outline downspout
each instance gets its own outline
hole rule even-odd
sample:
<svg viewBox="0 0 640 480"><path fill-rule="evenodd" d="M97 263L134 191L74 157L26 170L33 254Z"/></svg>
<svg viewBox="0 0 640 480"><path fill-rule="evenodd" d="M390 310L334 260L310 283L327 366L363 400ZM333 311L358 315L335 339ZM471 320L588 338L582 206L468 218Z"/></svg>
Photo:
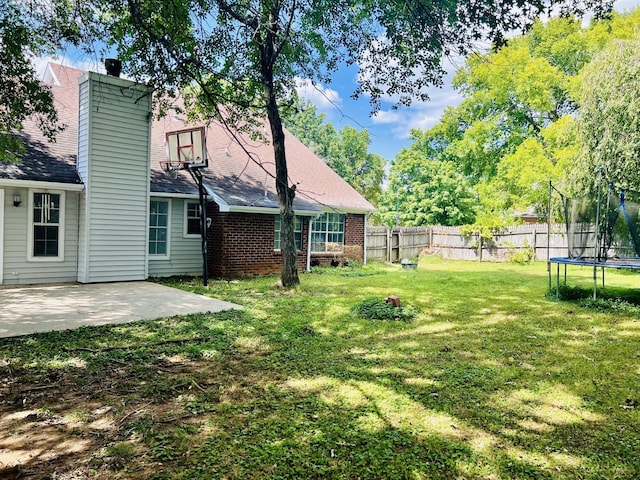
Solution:
<svg viewBox="0 0 640 480"><path fill-rule="evenodd" d="M76 282L78 282L79 272L79 264L80 246L81 234L80 230L81 216L80 207L81 209L81 196L84 192L84 190L81 192L77 192L76 203L76 253L75 272Z"/></svg>
<svg viewBox="0 0 640 480"><path fill-rule="evenodd" d="M306 271L309 272L311 271L311 227L313 219L314 218L310 216L308 222L308 235L307 252L306 267Z"/></svg>
<svg viewBox="0 0 640 480"><path fill-rule="evenodd" d="M364 215L364 227L363 256L363 264L366 265L367 263L367 250L368 244L367 240L368 234L367 230L368 224L368 219L369 215L368 213Z"/></svg>

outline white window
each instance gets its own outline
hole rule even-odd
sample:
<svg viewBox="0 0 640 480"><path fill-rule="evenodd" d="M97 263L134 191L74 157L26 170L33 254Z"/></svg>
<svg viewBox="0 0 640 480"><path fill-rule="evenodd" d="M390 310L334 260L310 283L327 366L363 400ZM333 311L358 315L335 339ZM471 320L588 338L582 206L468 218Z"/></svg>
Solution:
<svg viewBox="0 0 640 480"><path fill-rule="evenodd" d="M201 237L201 230L200 225L201 221L200 214L201 210L199 202L193 202L185 201L184 222L184 226L183 233L184 237Z"/></svg>
<svg viewBox="0 0 640 480"><path fill-rule="evenodd" d="M64 207L65 193L58 191L32 191L29 196L29 209L28 256L29 261L64 261Z"/></svg>
<svg viewBox="0 0 640 480"><path fill-rule="evenodd" d="M326 213L321 216L313 220L311 226L311 253L327 253L342 252L344 245L344 237L345 215L336 213Z"/></svg>
<svg viewBox="0 0 640 480"><path fill-rule="evenodd" d="M160 256L168 256L169 248L169 201L163 200L150 200L149 227L149 244L148 249L149 255Z"/></svg>
<svg viewBox="0 0 640 480"><path fill-rule="evenodd" d="M296 215L294 222L294 233L296 249L301 251L302 247L302 218ZM280 215L275 215L274 240L274 250L281 250L281 219Z"/></svg>

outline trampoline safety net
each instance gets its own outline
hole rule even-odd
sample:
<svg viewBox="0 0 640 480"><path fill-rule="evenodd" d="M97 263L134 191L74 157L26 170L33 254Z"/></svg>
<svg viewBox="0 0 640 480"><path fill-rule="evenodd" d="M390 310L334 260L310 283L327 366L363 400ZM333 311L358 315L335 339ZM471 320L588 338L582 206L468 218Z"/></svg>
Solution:
<svg viewBox="0 0 640 480"><path fill-rule="evenodd" d="M563 203L568 237L569 257L573 259L603 261L617 259L640 258L640 239L638 235L640 228L640 221L639 216L640 204L626 200L624 190L616 195L610 188L606 201L603 201L599 210L597 200L590 196L574 198L563 198ZM600 219L596 220L600 209Z"/></svg>

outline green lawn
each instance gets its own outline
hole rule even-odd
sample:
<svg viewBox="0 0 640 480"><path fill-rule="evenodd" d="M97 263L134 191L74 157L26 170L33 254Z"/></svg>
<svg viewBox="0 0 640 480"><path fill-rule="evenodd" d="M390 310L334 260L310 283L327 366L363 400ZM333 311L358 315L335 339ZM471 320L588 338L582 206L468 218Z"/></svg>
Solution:
<svg viewBox="0 0 640 480"><path fill-rule="evenodd" d="M243 312L194 315L126 325L84 329L0 341L0 474L4 452L32 442L36 426L51 453L32 455L11 471L55 478L141 478L163 479L270 478L409 479L640 478L640 310L625 303L600 302L588 305L545 298L548 286L546 264L525 265L449 262L427 257L415 272L384 265L323 270L301 276L302 286L290 291L275 288L276 277L225 282L213 280L207 290L188 279L166 283L244 305ZM418 315L409 321L376 320L356 317L354 306L395 294ZM607 292L635 295L640 285L640 275L607 271ZM568 283L590 287L592 270L569 268Z"/></svg>

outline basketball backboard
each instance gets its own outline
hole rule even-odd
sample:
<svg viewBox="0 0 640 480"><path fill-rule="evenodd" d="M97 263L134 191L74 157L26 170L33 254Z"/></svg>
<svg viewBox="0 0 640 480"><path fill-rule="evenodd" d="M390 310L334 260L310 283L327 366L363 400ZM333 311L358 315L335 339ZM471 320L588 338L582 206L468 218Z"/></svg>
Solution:
<svg viewBox="0 0 640 480"><path fill-rule="evenodd" d="M178 131L166 132L167 159L170 164L182 164L185 168L196 168L207 167L208 163L206 148L205 127L195 127L197 128L186 129Z"/></svg>

